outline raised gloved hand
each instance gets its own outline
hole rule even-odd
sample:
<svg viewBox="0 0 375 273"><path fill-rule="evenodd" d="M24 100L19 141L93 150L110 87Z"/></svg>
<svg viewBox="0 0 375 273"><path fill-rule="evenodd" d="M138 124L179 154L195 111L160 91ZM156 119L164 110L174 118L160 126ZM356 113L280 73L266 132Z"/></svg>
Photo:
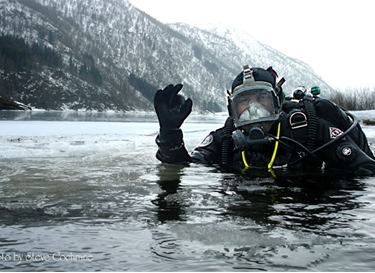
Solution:
<svg viewBox="0 0 375 273"><path fill-rule="evenodd" d="M161 130L172 130L179 129L183 122L188 117L192 110L192 101L189 97L186 101L184 96L177 93L182 89L183 85L181 84L174 85L170 84L162 90L158 90L155 95L154 100L154 105L156 113L157 114Z"/></svg>

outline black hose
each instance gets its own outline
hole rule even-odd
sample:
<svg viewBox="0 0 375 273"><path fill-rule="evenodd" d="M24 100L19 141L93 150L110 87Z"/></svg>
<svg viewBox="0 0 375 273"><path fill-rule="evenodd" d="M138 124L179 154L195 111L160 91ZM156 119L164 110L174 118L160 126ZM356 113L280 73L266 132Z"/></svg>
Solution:
<svg viewBox="0 0 375 273"><path fill-rule="evenodd" d="M357 127L358 123L358 119L353 115L351 113L347 112L347 115L353 119L353 124L344 132L335 138L321 146L313 151L311 152L314 153L315 153L325 148L335 142L339 140L347 135L356 127Z"/></svg>
<svg viewBox="0 0 375 273"><path fill-rule="evenodd" d="M233 119L232 117L228 117L225 123L224 128L223 142L222 149L222 159L221 161L222 165L228 165L229 163L229 152L231 136L233 129Z"/></svg>
<svg viewBox="0 0 375 273"><path fill-rule="evenodd" d="M355 116L348 112L346 114L351 118L352 118L353 122L351 126L344 132L335 138L326 143L312 151L311 151L306 147L304 145L293 139L285 136L278 138L276 136L270 135L269 136L279 141L279 143L291 150L295 150L294 148L289 145L284 142L284 141L288 141L299 147L302 151L306 153L305 155L288 164L288 165L292 165L297 163L304 159L308 156L313 156L317 158L316 153L320 151L344 137L350 133L354 128L358 126L358 120Z"/></svg>

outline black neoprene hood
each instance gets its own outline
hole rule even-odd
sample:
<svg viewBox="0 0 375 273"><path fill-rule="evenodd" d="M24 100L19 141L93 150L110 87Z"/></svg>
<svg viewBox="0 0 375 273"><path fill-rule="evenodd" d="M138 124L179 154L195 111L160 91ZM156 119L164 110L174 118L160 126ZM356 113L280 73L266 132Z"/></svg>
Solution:
<svg viewBox="0 0 375 273"><path fill-rule="evenodd" d="M252 68L254 80L257 81L262 81L270 83L274 89L276 82L276 78L270 71L260 68ZM243 70L234 80L232 84L232 93L235 88L243 83Z"/></svg>

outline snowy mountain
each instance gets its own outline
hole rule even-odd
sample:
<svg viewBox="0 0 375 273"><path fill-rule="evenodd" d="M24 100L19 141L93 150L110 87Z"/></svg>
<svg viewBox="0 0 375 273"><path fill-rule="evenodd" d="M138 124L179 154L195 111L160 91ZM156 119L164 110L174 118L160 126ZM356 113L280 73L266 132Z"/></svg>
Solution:
<svg viewBox="0 0 375 273"><path fill-rule="evenodd" d="M152 101L155 91L171 83L184 83L183 93L194 100L193 110L223 111L226 107L226 89L230 88L232 81L244 64L263 67L273 66L279 75L288 79L283 89L287 92L300 85L308 87L319 85L324 94L329 94L331 89L307 64L289 57L254 39L250 35L231 30L219 29L200 29L183 24L165 25L134 7L126 0L0 0L0 96L10 98L36 108L53 109L132 110L153 110Z"/></svg>

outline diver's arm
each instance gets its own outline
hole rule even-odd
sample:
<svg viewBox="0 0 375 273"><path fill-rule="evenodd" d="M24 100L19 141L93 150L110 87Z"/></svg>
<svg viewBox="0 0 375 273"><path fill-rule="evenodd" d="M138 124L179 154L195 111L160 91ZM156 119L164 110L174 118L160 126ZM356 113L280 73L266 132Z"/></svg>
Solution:
<svg viewBox="0 0 375 273"><path fill-rule="evenodd" d="M342 139L324 149L324 153L321 156L325 162L326 170L341 170L346 173L350 173L360 175L371 175L375 174L375 160L357 145L355 141L349 136L347 136Z"/></svg>
<svg viewBox="0 0 375 273"><path fill-rule="evenodd" d="M325 163L327 169L341 169L341 170L356 174L375 174L375 158L368 144L367 138L362 129L355 116L351 114L346 110L327 100L319 98L315 103L315 108L318 116L319 116L327 122L322 122L319 135L326 135L324 138L327 146L318 153ZM334 130L339 133L336 137L332 132Z"/></svg>
<svg viewBox="0 0 375 273"><path fill-rule="evenodd" d="M156 142L158 146L158 150L156 156L160 161L167 163L173 163L178 164L191 162L191 158L186 149L183 140L183 134L180 128L185 119L188 117L192 110L192 102L190 98L186 100L183 96L177 93L182 89L181 83L176 85L169 85L162 90L157 91L154 98L154 105L156 113L158 117L160 128L159 134L156 138Z"/></svg>
<svg viewBox="0 0 375 273"><path fill-rule="evenodd" d="M215 164L220 164L222 156L222 140L220 137L220 132L222 129L212 132L196 147L190 155L188 153L185 147L183 140L183 133L179 128L178 130L170 131L166 133L159 133L156 139L156 143L159 149L158 150L156 156L160 161L167 163L171 163L180 164L192 162L197 163L201 163L210 165Z"/></svg>
<svg viewBox="0 0 375 273"><path fill-rule="evenodd" d="M222 160L222 156L224 128L221 128L209 133L203 140L193 151L191 155L192 161L197 163L201 163L210 165L215 164L221 164Z"/></svg>
<svg viewBox="0 0 375 273"><path fill-rule="evenodd" d="M170 130L162 132L162 129L156 138L156 143L158 146L158 150L156 154L157 159L158 159L162 162L167 163L178 164L189 163L191 160L190 156L187 151L184 144L183 139L183 134L180 128L175 130Z"/></svg>

